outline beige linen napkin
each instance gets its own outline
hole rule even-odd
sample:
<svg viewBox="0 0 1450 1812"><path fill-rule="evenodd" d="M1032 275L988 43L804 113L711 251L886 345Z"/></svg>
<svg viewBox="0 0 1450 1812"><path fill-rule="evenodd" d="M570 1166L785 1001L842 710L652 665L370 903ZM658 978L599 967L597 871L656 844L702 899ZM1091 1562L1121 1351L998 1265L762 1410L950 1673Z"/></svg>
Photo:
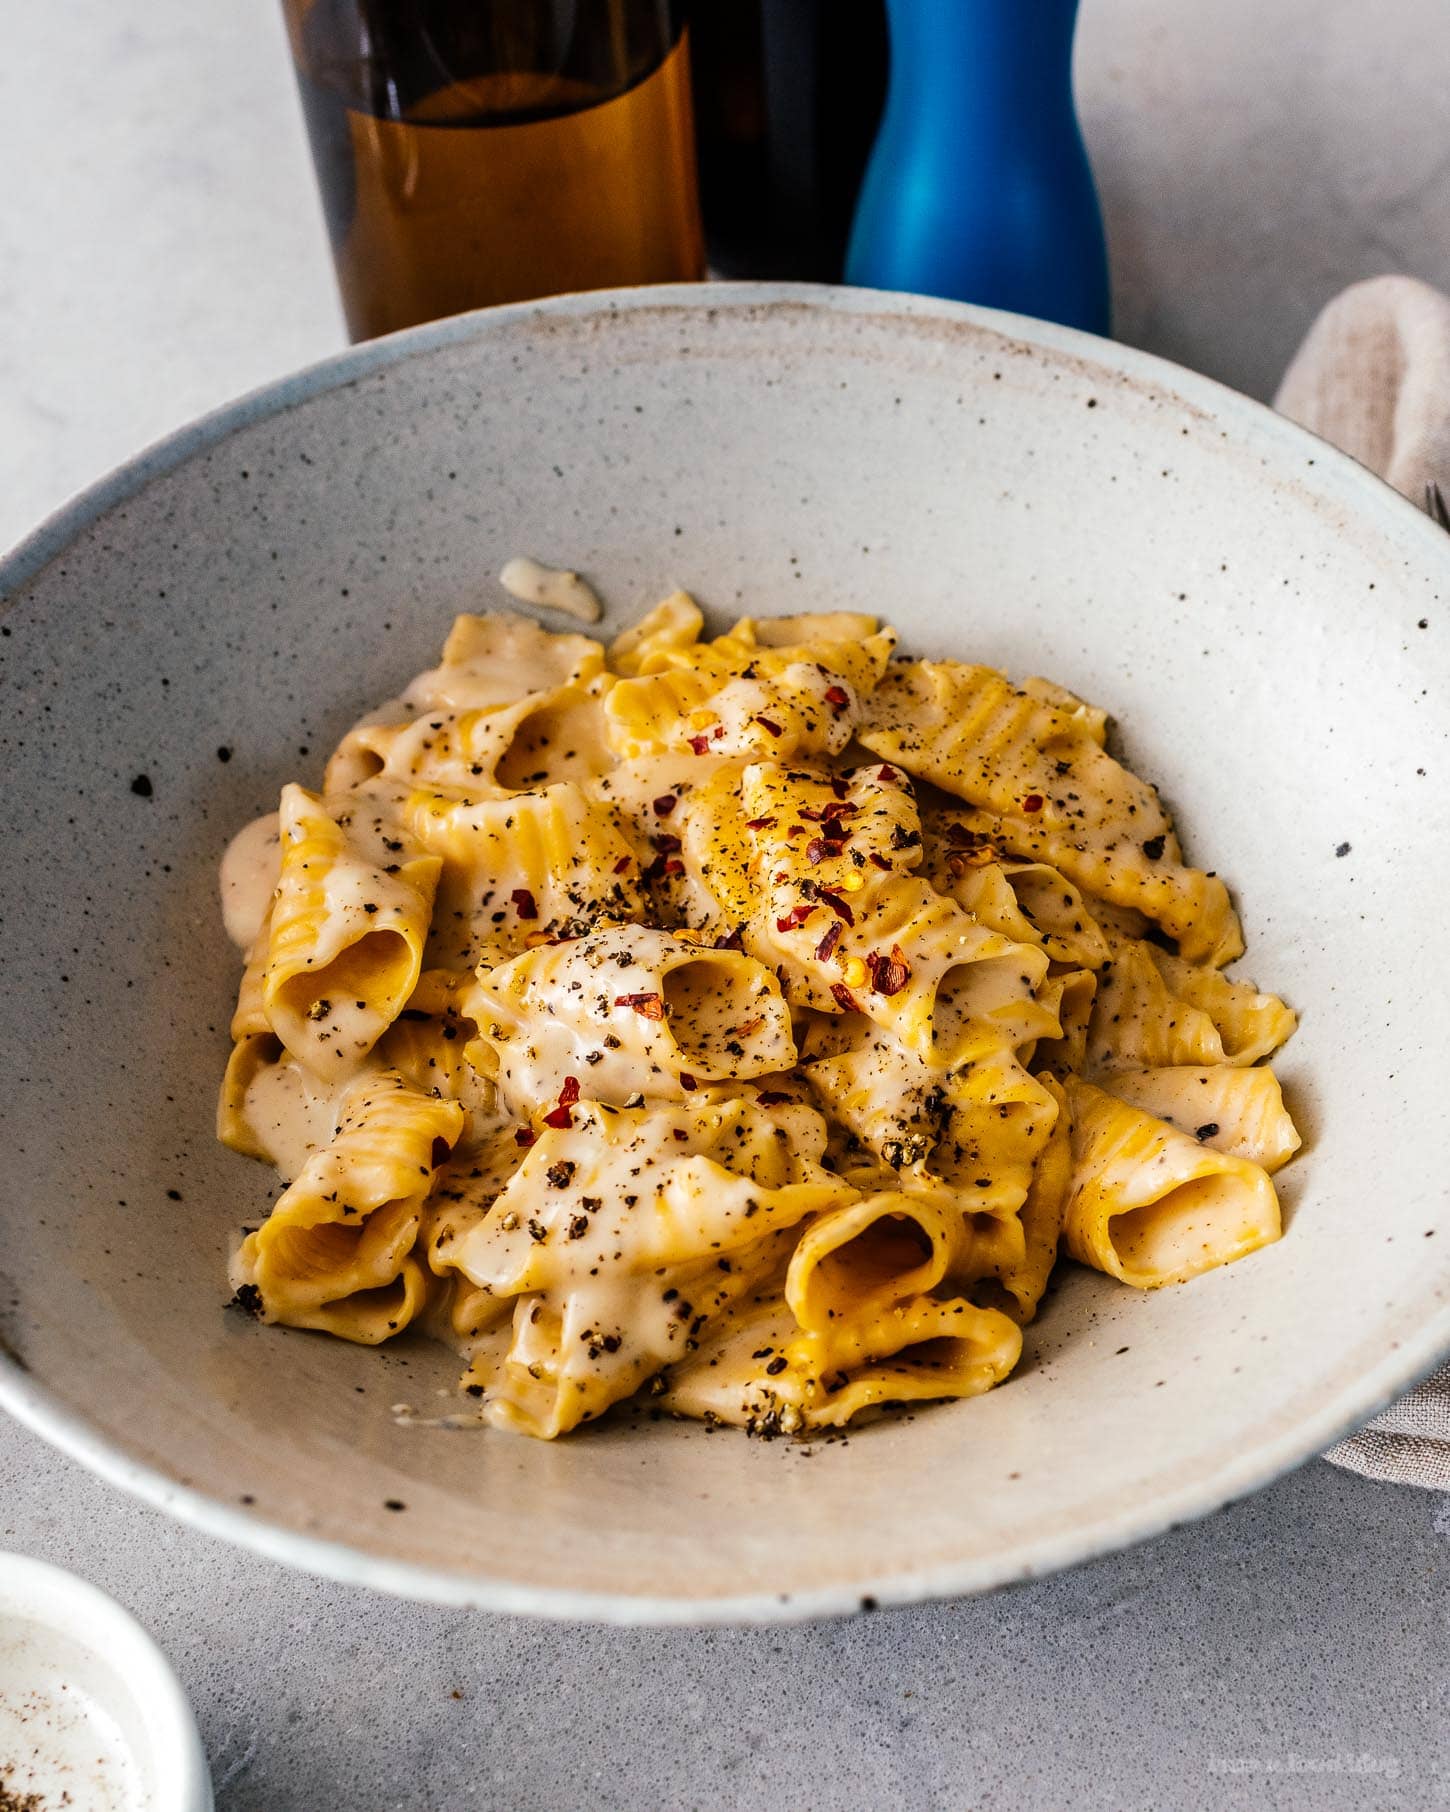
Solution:
<svg viewBox="0 0 1450 1812"><path fill-rule="evenodd" d="M1427 485L1435 481L1450 500L1450 298L1420 281L1402 276L1384 276L1355 284L1332 301L1318 317L1285 374L1274 404L1283 414L1345 450L1418 504L1425 503ZM1371 1478L1450 1491L1450 1365L1446 1365L1357 1433L1329 1450L1324 1458Z"/></svg>

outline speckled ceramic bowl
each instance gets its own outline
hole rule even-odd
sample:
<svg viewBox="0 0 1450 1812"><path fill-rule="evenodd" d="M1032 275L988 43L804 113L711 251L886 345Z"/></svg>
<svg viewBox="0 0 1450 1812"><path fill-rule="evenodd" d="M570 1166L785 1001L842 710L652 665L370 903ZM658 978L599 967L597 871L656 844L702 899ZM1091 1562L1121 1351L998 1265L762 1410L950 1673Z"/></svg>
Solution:
<svg viewBox="0 0 1450 1812"><path fill-rule="evenodd" d="M1105 342L956 306L859 293L746 287L586 297L471 316L353 351L186 430L74 504L8 560L3 577L3 1166L0 1396L14 1413L115 1482L283 1560L406 1593L499 1608L641 1621L794 1617L984 1589L1116 1548L1245 1493L1322 1448L1409 1383L1450 1346L1450 1231L1443 1210L1450 949L1442 932L1450 849L1450 538L1351 462L1213 383ZM1197 851L1236 883L1256 973L1286 994L1304 1020L1280 1067L1308 1148L1283 1179L1289 1230L1279 1246L1184 1288L1143 1296L1071 1270L1031 1333L1022 1370L988 1398L887 1420L818 1449L628 1419L558 1444L398 1425L393 1404L433 1411L457 1368L424 1343L376 1352L260 1327L222 1307L231 1230L257 1210L264 1173L213 1143L213 1109L236 973L215 906L214 865L228 835L298 772L316 781L325 749L355 715L432 660L453 611L503 602L492 575L518 550L584 568L622 619L679 582L720 611L849 607L886 613L917 648L1048 673L1117 713L1129 758L1164 787Z"/></svg>

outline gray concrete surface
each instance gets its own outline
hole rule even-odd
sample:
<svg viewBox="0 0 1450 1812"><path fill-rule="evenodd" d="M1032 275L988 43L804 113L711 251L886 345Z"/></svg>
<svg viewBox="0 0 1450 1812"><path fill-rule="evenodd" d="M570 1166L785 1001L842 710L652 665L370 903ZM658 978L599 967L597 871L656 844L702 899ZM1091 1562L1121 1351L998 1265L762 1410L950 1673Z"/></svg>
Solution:
<svg viewBox="0 0 1450 1812"><path fill-rule="evenodd" d="M1243 1504L1120 1556L987 1599L782 1629L653 1632L554 1625L411 1605L299 1575L189 1531L100 1484L13 1427L4 1432L0 1543L71 1566L118 1595L158 1636L192 1692L223 1812L648 1812L857 1812L864 1808L909 1812L1163 1812L1164 1808L1441 1809L1450 1806L1449 1647L1445 1621L1450 1501L1409 1487L1372 1485L1318 1461Z"/></svg>
<svg viewBox="0 0 1450 1812"><path fill-rule="evenodd" d="M411 1606L297 1575L184 1530L103 1486L11 1424L0 1425L0 1543L71 1566L114 1592L161 1638L194 1696L224 1812L426 1812L639 1808L939 1809L1450 1808L1449 1499L1360 1481L1317 1462L1246 1503L1125 1555L992 1599L780 1631L624 1632L539 1624ZM127 453L199 411L342 343L342 332L276 11L267 0L55 0L6 10L0 107L0 545ZM1396 267L1450 285L1450 25L1438 0L1085 0L1078 87L1110 225L1120 334L1264 396L1317 308L1344 282Z"/></svg>

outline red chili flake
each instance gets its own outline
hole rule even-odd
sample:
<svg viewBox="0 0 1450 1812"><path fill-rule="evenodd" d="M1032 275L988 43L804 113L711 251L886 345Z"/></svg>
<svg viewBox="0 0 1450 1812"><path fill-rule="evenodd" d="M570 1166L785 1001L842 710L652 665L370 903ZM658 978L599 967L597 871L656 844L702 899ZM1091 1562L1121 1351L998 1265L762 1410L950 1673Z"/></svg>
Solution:
<svg viewBox="0 0 1450 1812"><path fill-rule="evenodd" d="M787 834L788 840L793 840L806 834L805 826L800 824L796 824L789 827Z"/></svg>
<svg viewBox="0 0 1450 1812"><path fill-rule="evenodd" d="M804 853L808 861L813 865L817 865L828 856L840 853L839 846L829 842L820 837L815 837L806 845Z"/></svg>
<svg viewBox="0 0 1450 1812"><path fill-rule="evenodd" d="M702 756L708 752L709 737L704 734L689 737L689 746L695 755Z"/></svg>
<svg viewBox="0 0 1450 1812"><path fill-rule="evenodd" d="M776 920L777 931L783 933L791 930L806 922L814 909L813 903L802 903L792 907L786 915Z"/></svg>
<svg viewBox="0 0 1450 1812"><path fill-rule="evenodd" d="M671 854L679 852L683 846L679 837L669 833L659 833L652 838L653 845L661 854Z"/></svg>
<svg viewBox="0 0 1450 1812"><path fill-rule="evenodd" d="M774 826L776 822L775 817L767 815L746 821L746 828L752 831L760 831Z"/></svg>
<svg viewBox="0 0 1450 1812"><path fill-rule="evenodd" d="M837 982L831 985L831 994L838 1004L844 1011L857 1012L861 1011L859 1004L850 990L845 984Z"/></svg>
<svg viewBox="0 0 1450 1812"><path fill-rule="evenodd" d="M570 1110L580 1097L580 1083L576 1077L568 1076L562 1085L556 1108L544 1117L544 1123L552 1128L565 1129L573 1125Z"/></svg>
<svg viewBox="0 0 1450 1812"><path fill-rule="evenodd" d="M832 778L830 783L833 794L837 800L846 800L849 789L847 779L837 776Z"/></svg>
<svg viewBox="0 0 1450 1812"><path fill-rule="evenodd" d="M816 947L815 954L818 961L826 962L834 952L842 934L842 928L840 922L833 922Z"/></svg>
<svg viewBox="0 0 1450 1812"><path fill-rule="evenodd" d="M861 807L854 803L838 800L827 803L823 808L821 816L827 821L836 820L859 815Z"/></svg>
<svg viewBox="0 0 1450 1812"><path fill-rule="evenodd" d="M698 1086L696 1078L687 1072L681 1072L679 1078L682 1088L687 1092L694 1092Z"/></svg>
<svg viewBox="0 0 1450 1812"><path fill-rule="evenodd" d="M910 967L899 945L893 944L889 958L873 952L866 960L871 976L874 991L888 997L899 993L906 985L910 975Z"/></svg>
<svg viewBox="0 0 1450 1812"><path fill-rule="evenodd" d="M778 738L782 735L782 728L772 720L761 715L757 715L751 720L757 723L773 737Z"/></svg>
<svg viewBox="0 0 1450 1812"><path fill-rule="evenodd" d="M824 814L821 809L808 806L800 806L799 811L800 817L808 822L818 823L822 821Z"/></svg>
<svg viewBox="0 0 1450 1812"><path fill-rule="evenodd" d="M818 898L829 906L841 918L849 925L854 926L855 920L853 911L844 898L832 890L822 888L818 890Z"/></svg>
<svg viewBox="0 0 1450 1812"><path fill-rule="evenodd" d="M878 771L876 778L883 784L892 785L899 783L899 776L896 770L888 765L883 765Z"/></svg>
<svg viewBox="0 0 1450 1812"><path fill-rule="evenodd" d="M527 1148L535 1142L537 1136L531 1128L521 1125L514 1134L516 1144L520 1147Z"/></svg>
<svg viewBox="0 0 1450 1812"><path fill-rule="evenodd" d="M676 876L684 872L684 864L677 856L658 855L654 858L643 873L644 880L649 883L656 882L663 877Z"/></svg>
<svg viewBox="0 0 1450 1812"><path fill-rule="evenodd" d="M743 950L743 936L740 928L736 927L728 933L720 935L715 941L714 947L718 949L725 949L739 951Z"/></svg>
<svg viewBox="0 0 1450 1812"><path fill-rule="evenodd" d="M677 803L677 795L667 793L654 799L652 803L655 814L660 817L668 817L673 811Z"/></svg>
<svg viewBox="0 0 1450 1812"><path fill-rule="evenodd" d="M631 865L632 858L627 855L620 858L614 866L613 873L616 875L622 875L628 871Z"/></svg>
<svg viewBox="0 0 1450 1812"><path fill-rule="evenodd" d="M971 832L963 825L953 820L945 826L944 833L946 840L955 847L966 847L977 839L978 833Z"/></svg>
<svg viewBox="0 0 1450 1812"><path fill-rule="evenodd" d="M872 851L869 858L873 865L883 871L889 872L891 868L890 861L878 852Z"/></svg>
<svg viewBox="0 0 1450 1812"><path fill-rule="evenodd" d="M1037 813L1043 810L1045 803L1044 797L1037 793L1030 793L1024 797L1021 803L1023 811L1029 813Z"/></svg>
<svg viewBox="0 0 1450 1812"><path fill-rule="evenodd" d="M845 689L837 685L828 686L824 696L827 703L831 705L836 714L847 708L850 702L849 696Z"/></svg>
<svg viewBox="0 0 1450 1812"><path fill-rule="evenodd" d="M769 1107L782 1104L791 1101L792 1097L785 1092L777 1090L766 1090L758 1093L756 1099L760 1105Z"/></svg>
<svg viewBox="0 0 1450 1812"><path fill-rule="evenodd" d="M622 1006L631 1008L647 1019L662 1020L664 1016L663 998L657 992L641 992L622 995L614 998L614 1004L617 1008Z"/></svg>
<svg viewBox="0 0 1450 1812"><path fill-rule="evenodd" d="M520 888L512 891L511 900L520 920L536 920L539 915L534 894L528 889Z"/></svg>

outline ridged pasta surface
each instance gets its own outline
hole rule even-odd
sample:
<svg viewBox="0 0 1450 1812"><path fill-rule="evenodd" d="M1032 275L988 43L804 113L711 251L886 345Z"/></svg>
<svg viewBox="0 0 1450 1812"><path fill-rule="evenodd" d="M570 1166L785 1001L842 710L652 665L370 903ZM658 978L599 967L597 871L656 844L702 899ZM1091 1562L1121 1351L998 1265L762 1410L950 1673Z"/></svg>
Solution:
<svg viewBox="0 0 1450 1812"><path fill-rule="evenodd" d="M274 817L242 833L228 858L228 919L245 957L217 1123L226 1144L279 1170L287 1188L234 1253L235 1297L263 1320L374 1345L415 1324L459 1352L462 1418L550 1440L630 1402L769 1435L838 1427L886 1405L978 1396L1010 1376L1063 1257L1138 1289L1174 1285L1268 1245L1281 1233L1273 1175L1301 1144L1268 1059L1297 1023L1285 1002L1224 971L1244 946L1225 881L1188 860L1157 792L1114 757L1107 715L1046 678L1015 682L981 664L899 658L894 631L854 611L743 619L713 638L695 601L677 591L607 645L506 613L457 618L439 662L343 737L318 792L289 784Z"/></svg>

